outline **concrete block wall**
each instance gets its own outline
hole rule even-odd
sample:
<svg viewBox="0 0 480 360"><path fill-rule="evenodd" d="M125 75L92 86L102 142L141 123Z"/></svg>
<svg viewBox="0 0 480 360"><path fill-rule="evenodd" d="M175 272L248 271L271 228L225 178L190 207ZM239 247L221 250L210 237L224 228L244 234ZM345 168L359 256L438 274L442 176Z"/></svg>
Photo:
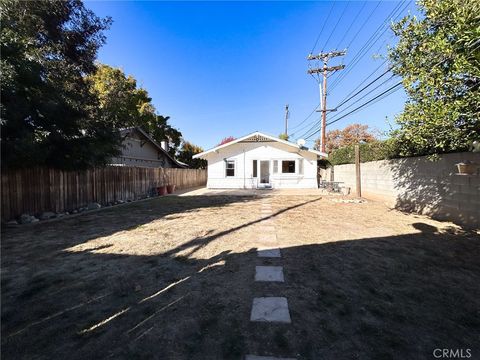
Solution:
<svg viewBox="0 0 480 360"><path fill-rule="evenodd" d="M474 161L480 164L480 153L453 153L441 155L439 161L431 161L425 157L418 157L368 162L361 164L361 174L362 196L387 203L387 205L403 210L425 214L440 220L448 220L469 228L480 228L480 174L460 176L456 174L457 170L455 164L467 160ZM355 164L346 164L334 166L334 181L343 182L355 192Z"/></svg>

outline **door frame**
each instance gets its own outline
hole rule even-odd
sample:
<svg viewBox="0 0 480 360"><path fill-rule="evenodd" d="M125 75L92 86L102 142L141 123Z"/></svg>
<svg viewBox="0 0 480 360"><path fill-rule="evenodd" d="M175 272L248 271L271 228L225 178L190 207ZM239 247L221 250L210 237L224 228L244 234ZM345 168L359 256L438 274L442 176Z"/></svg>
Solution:
<svg viewBox="0 0 480 360"><path fill-rule="evenodd" d="M264 160L259 159L258 162L259 172L258 170L259 180L258 182L259 186L267 186L271 184L271 173L270 169L271 165L271 161L270 159ZM267 173L268 178L268 182L262 182L262 162L265 163L265 162L269 165L266 167L268 174Z"/></svg>

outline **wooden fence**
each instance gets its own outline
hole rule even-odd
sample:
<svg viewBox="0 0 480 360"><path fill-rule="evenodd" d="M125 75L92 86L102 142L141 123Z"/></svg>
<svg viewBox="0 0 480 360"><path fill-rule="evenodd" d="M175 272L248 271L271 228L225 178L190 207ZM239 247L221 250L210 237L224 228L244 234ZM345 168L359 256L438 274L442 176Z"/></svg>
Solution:
<svg viewBox="0 0 480 360"><path fill-rule="evenodd" d="M112 166L81 171L63 171L54 169L42 168L25 169L3 172L1 176L1 217L3 221L7 221L25 213L30 215L39 214L46 211L59 212L65 212L84 207L93 202L97 202L103 205L117 201L137 200L151 195L156 187L169 184L175 184L177 189L183 189L205 185L207 181L207 170L164 168L121 167Z"/></svg>

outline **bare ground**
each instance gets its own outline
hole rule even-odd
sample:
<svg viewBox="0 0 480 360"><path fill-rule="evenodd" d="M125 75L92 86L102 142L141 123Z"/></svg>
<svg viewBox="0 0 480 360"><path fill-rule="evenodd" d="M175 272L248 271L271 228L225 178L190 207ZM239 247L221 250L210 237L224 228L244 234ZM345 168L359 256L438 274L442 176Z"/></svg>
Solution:
<svg viewBox="0 0 480 360"><path fill-rule="evenodd" d="M335 203L332 198L298 194L271 196L272 218L282 249L282 258L266 260L256 257L259 234L263 233L267 215L260 215L261 196L239 196L217 194L212 196L167 197L127 205L60 221L6 230L2 234L2 354L4 359L73 358L240 359L246 354L296 357L300 359L432 359L434 348L472 349L472 358L480 358L480 241L478 234L420 216L408 215L388 209L380 203L370 202L361 204ZM252 299L261 296L286 296L289 303L292 324L253 323L249 321ZM255 265L280 265L284 267L285 283L257 283L253 282Z"/></svg>

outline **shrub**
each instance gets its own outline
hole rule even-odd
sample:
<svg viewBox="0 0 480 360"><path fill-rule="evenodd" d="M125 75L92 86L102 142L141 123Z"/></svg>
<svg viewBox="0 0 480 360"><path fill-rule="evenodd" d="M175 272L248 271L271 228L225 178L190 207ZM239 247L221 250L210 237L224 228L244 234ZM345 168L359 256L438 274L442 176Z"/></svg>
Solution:
<svg viewBox="0 0 480 360"><path fill-rule="evenodd" d="M360 145L361 162L365 162L372 161L389 159L399 157L398 146L396 139L389 139L384 141L375 141L363 144ZM332 165L348 164L355 163L355 149L353 144L352 145L337 149L331 152L328 159Z"/></svg>

